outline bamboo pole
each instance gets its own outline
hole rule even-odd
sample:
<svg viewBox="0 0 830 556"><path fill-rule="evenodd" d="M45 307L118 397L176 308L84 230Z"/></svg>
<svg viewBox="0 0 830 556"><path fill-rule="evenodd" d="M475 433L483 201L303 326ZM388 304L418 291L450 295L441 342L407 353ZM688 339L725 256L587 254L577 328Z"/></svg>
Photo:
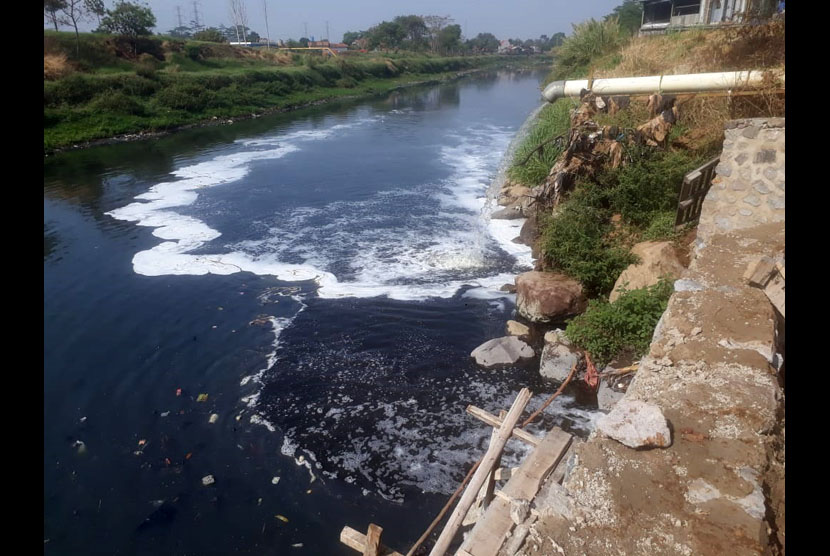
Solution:
<svg viewBox="0 0 830 556"><path fill-rule="evenodd" d="M430 556L443 556L456 534L462 523L464 517L472 505L490 470L495 463L497 458L512 434L514 428L532 395L529 389L523 388L519 393L503 422L498 433L491 443L469 484L430 553Z"/></svg>

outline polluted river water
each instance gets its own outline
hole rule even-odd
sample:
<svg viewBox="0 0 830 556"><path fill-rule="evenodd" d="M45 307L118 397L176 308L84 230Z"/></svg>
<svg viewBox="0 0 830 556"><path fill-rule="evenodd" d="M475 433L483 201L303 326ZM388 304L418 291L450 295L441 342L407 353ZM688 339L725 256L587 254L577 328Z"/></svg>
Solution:
<svg viewBox="0 0 830 556"><path fill-rule="evenodd" d="M420 535L486 447L490 429L463 412L468 403L493 411L507 407L523 385L536 393L527 409L534 410L556 388L529 366L483 371L468 356L479 343L501 335L515 308L515 297L498 289L532 266L529 247L514 243L522 221L490 220L494 205L487 192L501 179L518 131L539 106L542 72L493 70L450 83L402 89L378 98L348 101L216 127L189 130L153 140L64 153L44 160L44 550L56 554L244 553L351 554L337 539L344 524L365 531L369 521L384 526L384 543L405 551ZM565 392L531 431L557 425L584 437L597 414ZM528 449L511 440L506 463L517 463Z"/></svg>

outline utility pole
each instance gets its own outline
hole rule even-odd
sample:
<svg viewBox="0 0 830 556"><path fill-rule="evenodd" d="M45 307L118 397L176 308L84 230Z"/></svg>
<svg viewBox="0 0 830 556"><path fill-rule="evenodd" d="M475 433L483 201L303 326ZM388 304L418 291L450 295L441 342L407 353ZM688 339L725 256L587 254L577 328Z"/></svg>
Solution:
<svg viewBox="0 0 830 556"><path fill-rule="evenodd" d="M177 4L176 9L177 14L178 26L179 28L183 27L183 24L181 12L181 6Z"/></svg>
<svg viewBox="0 0 830 556"><path fill-rule="evenodd" d="M270 35L268 23L267 8L267 1L263 0L263 6L265 19L266 31L266 35L267 39L266 44L266 49L267 51L270 47Z"/></svg>
<svg viewBox="0 0 830 556"><path fill-rule="evenodd" d="M326 40L329 41L329 23L330 22L326 21Z"/></svg>
<svg viewBox="0 0 830 556"><path fill-rule="evenodd" d="M308 38L308 32L307 28L308 24L307 22L304 22L304 37L307 38Z"/></svg>
<svg viewBox="0 0 830 556"><path fill-rule="evenodd" d="M193 7L194 17L193 25L195 31L200 31L202 26L200 22L198 7L199 9L199 0L194 0L192 3Z"/></svg>

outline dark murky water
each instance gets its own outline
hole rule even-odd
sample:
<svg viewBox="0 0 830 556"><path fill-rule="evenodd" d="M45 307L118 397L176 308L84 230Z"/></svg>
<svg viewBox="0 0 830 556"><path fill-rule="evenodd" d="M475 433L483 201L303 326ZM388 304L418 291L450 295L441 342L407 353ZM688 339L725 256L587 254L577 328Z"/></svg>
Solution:
<svg viewBox="0 0 830 556"><path fill-rule="evenodd" d="M449 84L405 90L375 100L337 104L215 128L188 131L154 141L108 146L47 158L44 195L45 364L44 497L45 552L59 554L116 553L350 554L337 538L344 524L364 530L370 521L384 526L384 542L404 552L419 536L483 450L490 432L463 412L469 402L491 410L506 408L520 387L530 385L536 407L555 386L539 381L531 368L481 371L469 360L469 352L484 340L500 335L515 306L498 288L530 264L528 249L512 243L520 223L490 222L486 192L516 131L539 102L539 74L496 72ZM585 432L592 414L564 395L548 411L545 423ZM511 443L511 457L518 458L525 448ZM208 473L216 479L212 486L201 486Z"/></svg>

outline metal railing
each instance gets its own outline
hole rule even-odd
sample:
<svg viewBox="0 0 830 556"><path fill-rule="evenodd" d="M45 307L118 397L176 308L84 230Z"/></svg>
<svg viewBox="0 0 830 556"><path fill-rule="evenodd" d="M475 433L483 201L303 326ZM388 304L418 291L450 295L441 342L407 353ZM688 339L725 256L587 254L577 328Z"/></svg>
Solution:
<svg viewBox="0 0 830 556"><path fill-rule="evenodd" d="M712 159L701 166L685 175L682 184L679 199L675 227L678 227L698 219L700 215L703 202L711 186L712 180L715 174L715 168L720 160L719 156Z"/></svg>

